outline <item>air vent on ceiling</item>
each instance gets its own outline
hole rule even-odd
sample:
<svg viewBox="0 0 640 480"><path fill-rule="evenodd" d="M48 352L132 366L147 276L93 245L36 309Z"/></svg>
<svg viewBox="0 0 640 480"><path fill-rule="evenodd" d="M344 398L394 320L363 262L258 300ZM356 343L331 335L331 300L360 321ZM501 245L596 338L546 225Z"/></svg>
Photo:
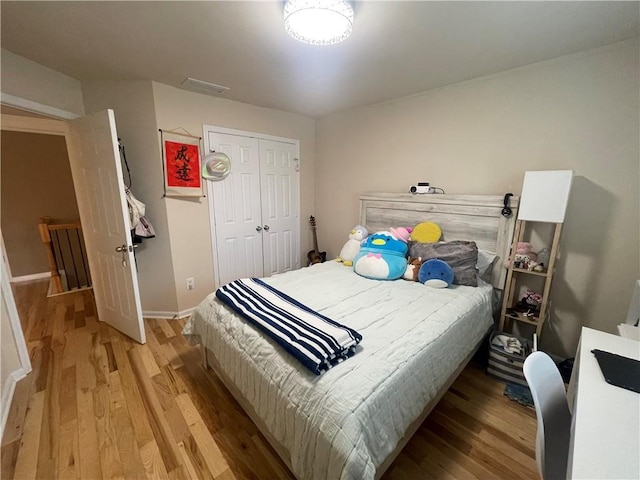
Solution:
<svg viewBox="0 0 640 480"><path fill-rule="evenodd" d="M182 82L181 87L184 89L200 93L211 95L219 95L224 94L230 90L231 88L219 85L188 77Z"/></svg>

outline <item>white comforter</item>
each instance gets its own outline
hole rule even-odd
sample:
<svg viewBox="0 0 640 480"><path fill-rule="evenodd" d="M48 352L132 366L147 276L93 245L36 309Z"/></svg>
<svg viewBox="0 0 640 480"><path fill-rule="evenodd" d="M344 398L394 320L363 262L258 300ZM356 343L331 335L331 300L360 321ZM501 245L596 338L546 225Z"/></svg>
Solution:
<svg viewBox="0 0 640 480"><path fill-rule="evenodd" d="M351 269L336 262L328 262L264 279L268 283L321 313L360 332L363 338L355 355L321 376L314 375L278 346L235 314L211 294L200 305L187 324L183 333L193 344L201 340L214 354L228 375L263 420L274 437L289 450L294 474L301 479L372 479L376 469L394 449L407 429L478 342L491 324L491 286L483 283L477 288L460 286L444 289L432 289L416 282L368 280L355 274Z"/></svg>

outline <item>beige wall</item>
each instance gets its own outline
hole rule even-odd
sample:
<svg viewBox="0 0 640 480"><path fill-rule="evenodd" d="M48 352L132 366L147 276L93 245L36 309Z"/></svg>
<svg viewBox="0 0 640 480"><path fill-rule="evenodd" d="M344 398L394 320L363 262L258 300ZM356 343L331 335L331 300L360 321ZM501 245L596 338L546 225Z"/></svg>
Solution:
<svg viewBox="0 0 640 480"><path fill-rule="evenodd" d="M305 219L313 212L314 178L315 123L312 119L277 111L198 94L151 82L101 82L83 83L83 93L87 114L110 107L114 110L119 137L123 140L132 173L134 194L147 205L147 214L156 229L156 238L144 241L138 252L138 273L143 311L163 313L184 312L194 307L214 289L214 270L212 257L208 203L207 198L191 199L162 198L163 184L162 161L158 133L158 127L167 130L183 128L195 135L202 135L204 124L257 132L300 140L301 162L301 251L310 247L311 240ZM186 277L194 277L196 288L190 291L186 290Z"/></svg>
<svg viewBox="0 0 640 480"><path fill-rule="evenodd" d="M153 83L154 96L158 128L165 130L184 128L194 135L202 136L204 124L255 132L300 140L301 174L300 178L301 202L301 254L311 247L311 235L306 220L314 211L315 139L315 121L309 118L214 97L194 93L157 83ZM185 199L167 198L166 203L171 235L171 248L174 265L175 283L180 311L196 306L205 296L214 290L214 279L208 202L206 198L196 199ZM185 287L186 277L195 277L195 290L187 291Z"/></svg>
<svg viewBox="0 0 640 480"><path fill-rule="evenodd" d="M562 255L552 289L553 313L542 337L542 347L561 355L574 355L581 325L614 332L616 324L624 320L634 280L640 277L639 208L640 155L639 150L639 43L626 43L541 63L374 106L339 113L317 121L316 197L320 242L335 256L347 238L347 233L358 221L358 193L369 191L403 192L416 181L428 181L450 193L519 194L525 170L572 169L576 174L562 241Z"/></svg>
<svg viewBox="0 0 640 480"><path fill-rule="evenodd" d="M61 73L43 66L6 50L2 49L0 54L1 72L1 90L3 94L7 94L65 111L79 115L84 115L84 107L80 82Z"/></svg>
<svg viewBox="0 0 640 480"><path fill-rule="evenodd" d="M166 211L166 202L163 198L163 177L158 136L158 128L156 124L152 86L150 81L128 82L109 82L104 81L83 83L83 93L87 114L110 108L114 110L118 135L124 145L132 179L131 189L135 196L146 205L146 217L151 221L157 237L143 240L136 253L139 286L142 308L145 315L174 314L178 311L177 297L175 289L169 230ZM125 173L125 183L129 182Z"/></svg>
<svg viewBox="0 0 640 480"><path fill-rule="evenodd" d="M79 216L66 147L65 138L61 136L2 131L1 140L1 223L8 258L13 277L50 271L37 226L40 217L49 216L56 221L65 222L77 221Z"/></svg>

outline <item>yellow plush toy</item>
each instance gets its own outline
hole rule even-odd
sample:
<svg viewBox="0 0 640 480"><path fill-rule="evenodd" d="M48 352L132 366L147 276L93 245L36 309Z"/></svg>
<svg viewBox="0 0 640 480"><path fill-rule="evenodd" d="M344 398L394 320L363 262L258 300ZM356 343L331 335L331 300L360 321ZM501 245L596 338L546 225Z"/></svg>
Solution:
<svg viewBox="0 0 640 480"><path fill-rule="evenodd" d="M430 222L424 222L419 224L415 227L411 233L410 240L421 243L434 243L439 241L442 235L441 228L436 223Z"/></svg>

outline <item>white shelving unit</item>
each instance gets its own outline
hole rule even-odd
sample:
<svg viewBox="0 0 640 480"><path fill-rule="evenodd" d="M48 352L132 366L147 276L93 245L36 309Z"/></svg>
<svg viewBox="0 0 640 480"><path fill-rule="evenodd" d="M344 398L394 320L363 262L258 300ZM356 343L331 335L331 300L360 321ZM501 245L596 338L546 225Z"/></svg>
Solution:
<svg viewBox="0 0 640 480"><path fill-rule="evenodd" d="M549 265L544 266L547 270L540 272L514 267L517 243L524 240L527 223L525 220L517 220L511 252L500 320L500 330L510 332L514 321L523 322L535 326L537 338L540 338L543 326L549 314L550 296L551 283L555 272L555 266L562 227L563 223L556 223L550 253ZM539 311L536 316L528 316L521 312L514 311L513 309L517 300L516 293L522 280L520 276L531 276L544 278L544 285L542 293L542 299Z"/></svg>

